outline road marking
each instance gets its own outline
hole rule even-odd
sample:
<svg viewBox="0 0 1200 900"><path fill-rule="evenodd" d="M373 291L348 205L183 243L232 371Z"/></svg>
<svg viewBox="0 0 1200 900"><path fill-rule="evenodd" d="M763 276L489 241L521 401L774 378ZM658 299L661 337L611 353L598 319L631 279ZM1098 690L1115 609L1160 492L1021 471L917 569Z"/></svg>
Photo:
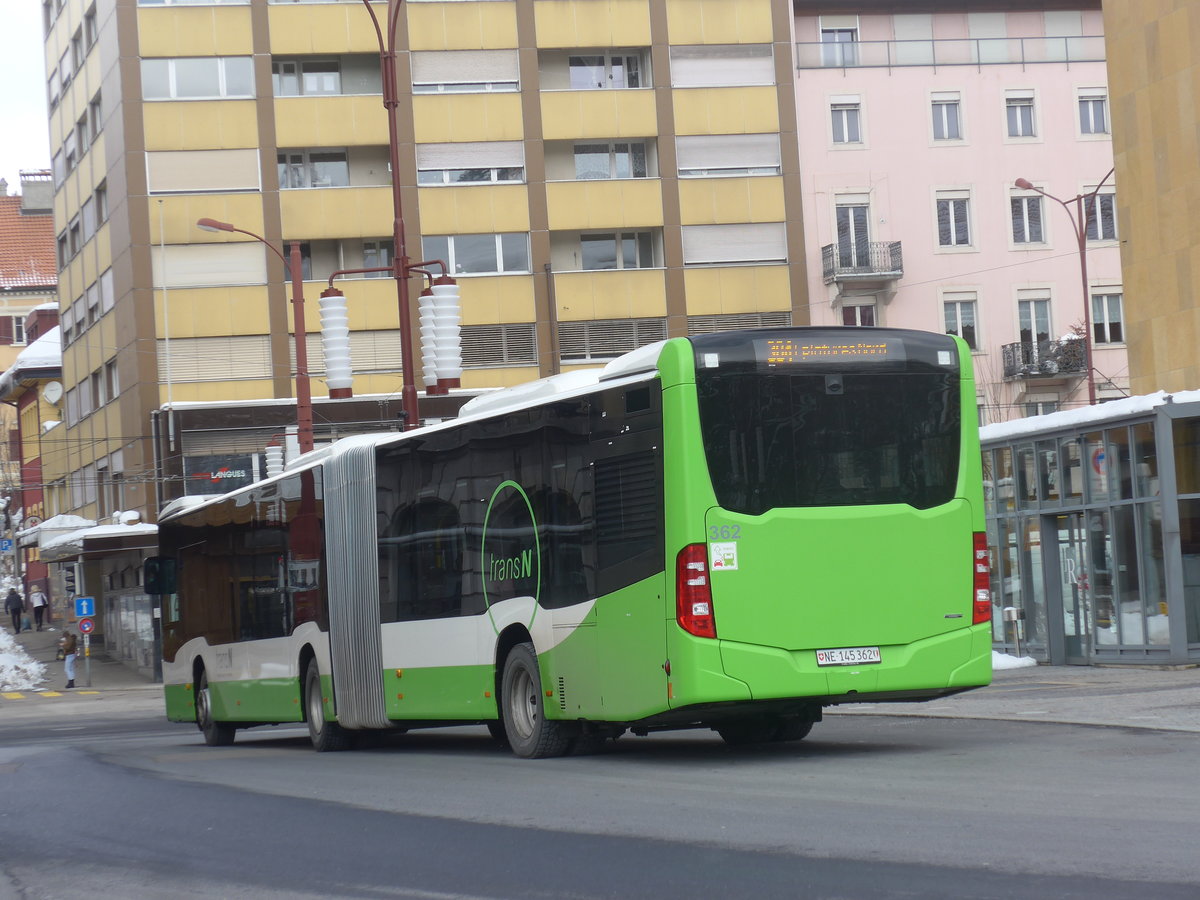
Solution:
<svg viewBox="0 0 1200 900"><path fill-rule="evenodd" d="M16 692L4 692L0 693L0 697L3 697L4 699L15 700L25 699L23 694Z"/></svg>

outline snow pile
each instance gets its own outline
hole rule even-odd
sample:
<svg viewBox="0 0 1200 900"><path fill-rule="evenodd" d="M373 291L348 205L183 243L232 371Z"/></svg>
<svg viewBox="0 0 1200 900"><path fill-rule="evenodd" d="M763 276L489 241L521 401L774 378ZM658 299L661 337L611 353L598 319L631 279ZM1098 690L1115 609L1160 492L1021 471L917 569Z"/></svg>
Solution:
<svg viewBox="0 0 1200 900"><path fill-rule="evenodd" d="M48 677L45 665L31 658L6 630L0 630L0 691L33 690Z"/></svg>
<svg viewBox="0 0 1200 900"><path fill-rule="evenodd" d="M1008 669L1037 666L1037 661L1033 658L1028 656L1019 658L993 651L992 654L992 667L994 671L1004 669Z"/></svg>

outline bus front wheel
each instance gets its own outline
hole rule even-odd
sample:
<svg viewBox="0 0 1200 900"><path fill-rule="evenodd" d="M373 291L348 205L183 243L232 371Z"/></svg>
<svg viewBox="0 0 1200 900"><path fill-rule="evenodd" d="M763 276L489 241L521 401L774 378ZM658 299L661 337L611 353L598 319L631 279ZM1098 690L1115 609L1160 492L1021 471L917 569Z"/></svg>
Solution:
<svg viewBox="0 0 1200 900"><path fill-rule="evenodd" d="M350 745L350 735L338 724L326 720L323 693L319 668L315 660L307 666L305 681L305 705L308 728L312 745L317 752L330 752L346 750Z"/></svg>
<svg viewBox="0 0 1200 900"><path fill-rule="evenodd" d="M514 646L505 660L502 679L501 700L503 711L503 723L510 747L515 755L524 758L543 758L563 755L570 747L573 736L565 722L547 719L544 714L543 693L536 654L531 643L526 642Z"/></svg>
<svg viewBox="0 0 1200 900"><path fill-rule="evenodd" d="M196 710L197 724L203 735L207 746L228 746L234 743L236 729L232 726L216 722L213 717L211 689L205 672L201 672L196 695Z"/></svg>

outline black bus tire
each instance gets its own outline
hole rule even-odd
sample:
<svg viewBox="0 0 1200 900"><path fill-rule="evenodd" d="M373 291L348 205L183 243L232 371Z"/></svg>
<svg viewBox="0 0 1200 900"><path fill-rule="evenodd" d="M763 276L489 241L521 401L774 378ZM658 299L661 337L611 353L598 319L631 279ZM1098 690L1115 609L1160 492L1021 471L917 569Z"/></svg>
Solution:
<svg viewBox="0 0 1200 900"><path fill-rule="evenodd" d="M536 655L532 643L526 642L512 647L505 661L501 685L502 718L509 745L516 756L523 758L542 758L564 755L569 749L574 736L567 723L547 719L544 714L543 691Z"/></svg>
<svg viewBox="0 0 1200 900"><path fill-rule="evenodd" d="M325 717L320 671L317 662L313 659L307 666L304 685L305 710L310 739L316 752L335 752L349 749L351 742L349 733L335 722L327 721Z"/></svg>
<svg viewBox="0 0 1200 900"><path fill-rule="evenodd" d="M196 716L197 724L203 735L207 746L228 746L234 743L236 730L234 726L216 722L213 717L211 692L206 672L201 672L196 693Z"/></svg>

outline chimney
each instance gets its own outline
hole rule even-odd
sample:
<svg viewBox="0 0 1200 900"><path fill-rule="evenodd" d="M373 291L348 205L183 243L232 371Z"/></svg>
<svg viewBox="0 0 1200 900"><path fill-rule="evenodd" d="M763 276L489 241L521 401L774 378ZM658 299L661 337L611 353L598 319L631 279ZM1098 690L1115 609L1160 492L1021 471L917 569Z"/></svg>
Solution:
<svg viewBox="0 0 1200 900"><path fill-rule="evenodd" d="M20 170L22 205L21 211L23 215L30 215L51 214L53 209L53 190L52 175L51 170Z"/></svg>

